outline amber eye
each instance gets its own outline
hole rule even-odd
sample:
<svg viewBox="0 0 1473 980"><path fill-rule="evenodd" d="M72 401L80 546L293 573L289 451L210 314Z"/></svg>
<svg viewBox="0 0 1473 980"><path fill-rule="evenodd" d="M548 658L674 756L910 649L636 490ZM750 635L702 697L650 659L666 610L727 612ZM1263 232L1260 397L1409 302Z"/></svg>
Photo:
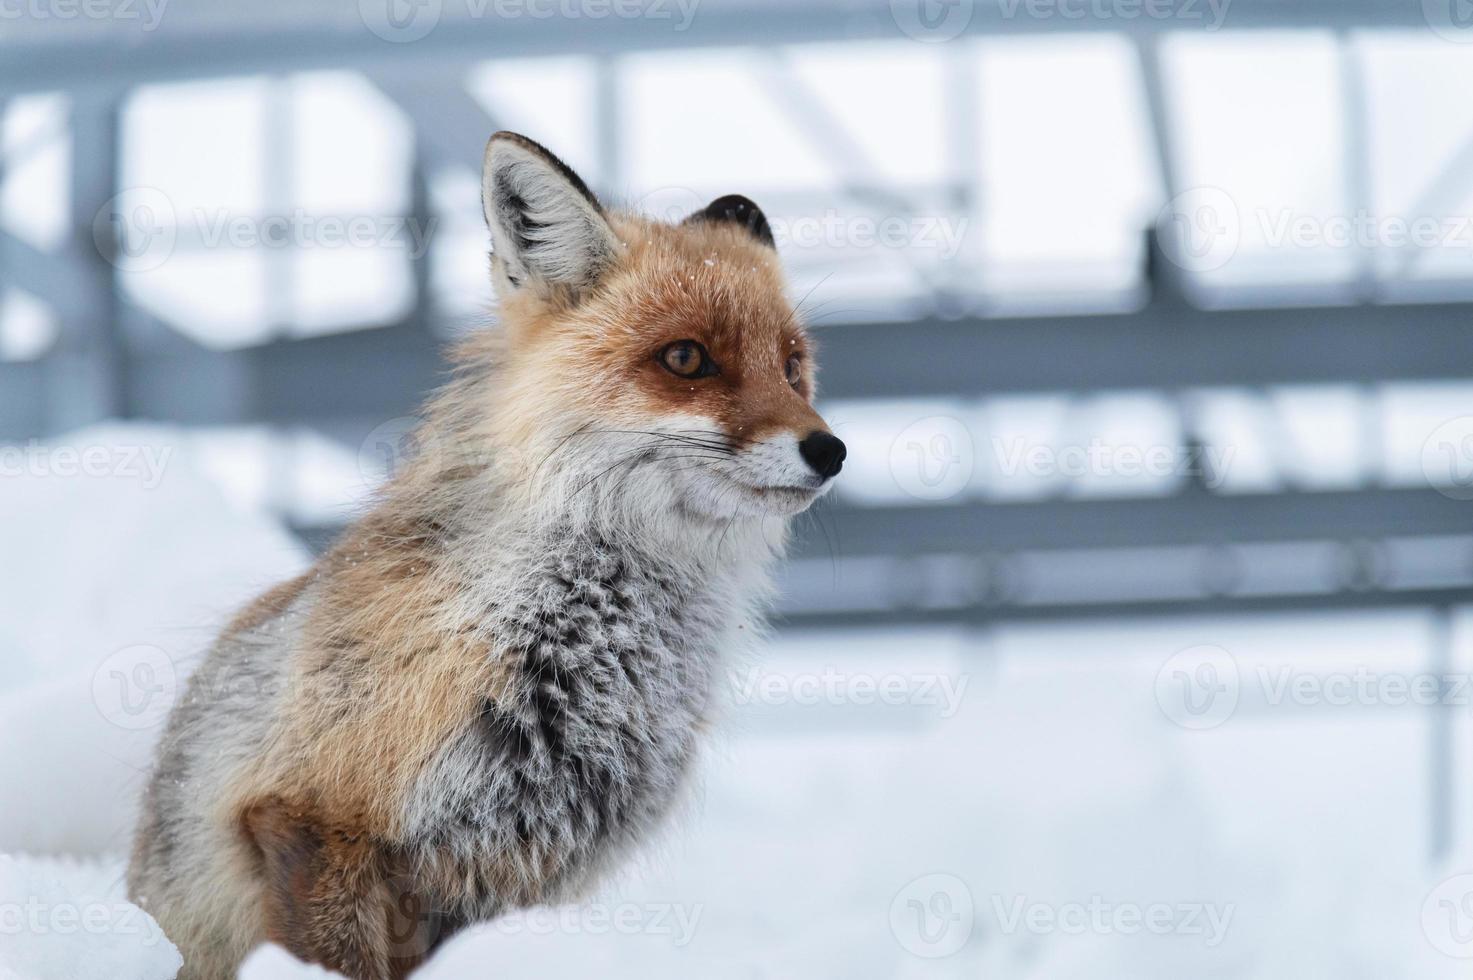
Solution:
<svg viewBox="0 0 1473 980"><path fill-rule="evenodd" d="M785 368L785 374L787 382L792 386L796 388L803 378L803 368L802 359L796 355L788 357Z"/></svg>
<svg viewBox="0 0 1473 980"><path fill-rule="evenodd" d="M717 368L704 346L694 340L683 340L669 344L661 351L660 360L666 369L681 377L688 378L697 378L704 377L717 373Z"/></svg>

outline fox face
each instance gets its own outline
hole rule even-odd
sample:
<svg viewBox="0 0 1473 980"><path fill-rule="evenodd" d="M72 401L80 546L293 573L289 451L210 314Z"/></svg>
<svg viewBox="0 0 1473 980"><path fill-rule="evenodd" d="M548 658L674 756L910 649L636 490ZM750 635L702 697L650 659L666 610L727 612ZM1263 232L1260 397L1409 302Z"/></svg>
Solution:
<svg viewBox="0 0 1473 980"><path fill-rule="evenodd" d="M487 146L483 178L483 204L492 239L492 270L506 335L503 426L532 457L547 460L566 492L592 492L598 500L618 497L621 506L672 507L705 520L799 513L829 489L845 458L845 447L813 408L816 377L815 349L789 300L769 224L758 207L743 196L727 195L675 225L605 209L577 175L540 145L515 134L497 133Z"/></svg>

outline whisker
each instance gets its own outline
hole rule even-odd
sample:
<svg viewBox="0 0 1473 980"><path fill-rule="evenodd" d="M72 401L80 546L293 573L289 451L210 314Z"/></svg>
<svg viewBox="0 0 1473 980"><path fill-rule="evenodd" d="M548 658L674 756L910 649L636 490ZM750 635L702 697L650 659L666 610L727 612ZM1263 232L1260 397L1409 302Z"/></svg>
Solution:
<svg viewBox="0 0 1473 980"><path fill-rule="evenodd" d="M593 424L591 421L583 424L576 429L557 443L539 463L534 473L534 481L540 474L542 469L550 459L572 439L585 432Z"/></svg>
<svg viewBox="0 0 1473 980"><path fill-rule="evenodd" d="M643 447L628 453L577 487L570 496L575 496L620 467L647 461L672 461L685 459L709 461L721 461L728 457L722 454L703 452L683 452L677 455L659 455L661 449L682 449L686 447Z"/></svg>

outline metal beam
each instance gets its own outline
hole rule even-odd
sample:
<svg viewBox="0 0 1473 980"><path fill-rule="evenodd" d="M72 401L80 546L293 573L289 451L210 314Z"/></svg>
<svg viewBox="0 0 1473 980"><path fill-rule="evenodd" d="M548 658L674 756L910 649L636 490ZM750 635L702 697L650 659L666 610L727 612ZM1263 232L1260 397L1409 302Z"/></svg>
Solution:
<svg viewBox="0 0 1473 980"><path fill-rule="evenodd" d="M448 368L436 340L414 322L309 338L282 339L239 351L218 351L178 344L134 359L132 415L196 425L264 423L302 426L347 417L375 418L382 421L409 414L438 386ZM0 365L0 379L10 370L26 365Z"/></svg>
<svg viewBox="0 0 1473 980"><path fill-rule="evenodd" d="M418 6L434 18L428 34L399 43L371 32L359 10L375 11L374 0L345 5L333 0L236 0L219 4L166 6L159 22L148 30L145 18L89 23L86 18L6 21L5 57L0 60L0 93L115 86L219 76L337 68L373 71L411 64L446 66L497 57L566 54L614 54L644 50L878 39L908 40L888 0L853 0L842 5L776 0L683 4L693 15L685 24L680 3L646 1L643 16L535 17L536 2L517 5L517 16L494 16L498 6L481 0L451 0ZM1218 25L1206 0L1176 0L1162 8L1169 16L1150 16L1145 5L1104 5L1109 16L1090 15L1091 5L1021 0L982 0L962 7L966 35L1110 32L1149 34L1175 30L1397 27L1426 30L1428 21L1418 0L1232 0Z"/></svg>
<svg viewBox="0 0 1473 980"><path fill-rule="evenodd" d="M1473 374L1473 309L1459 304L1338 307L1208 311L1171 303L1128 314L835 325L819 327L821 390L829 398L940 396L971 396L1000 393L1452 379Z"/></svg>
<svg viewBox="0 0 1473 980"><path fill-rule="evenodd" d="M1369 490L1232 495L1192 492L1167 497L1000 503L867 507L837 504L814 515L807 530L799 538L794 557L828 559L830 552L823 530L832 538L834 551L841 557L1003 552L1025 549L1070 549L1212 545L1252 541L1342 540L1466 533L1470 527L1469 505L1429 489L1379 489Z"/></svg>
<svg viewBox="0 0 1473 980"><path fill-rule="evenodd" d="M45 424L48 432L64 431L104 419L127 417L128 359L122 342L113 242L94 237L94 221L111 205L115 194L120 133L117 99L105 95L73 93L68 102L73 149L69 191L70 237L51 269L66 276L65 291L56 307L60 327L58 343L38 364L45 375Z"/></svg>
<svg viewBox="0 0 1473 980"><path fill-rule="evenodd" d="M42 251L0 227L0 275L7 282L46 302L60 316L65 317L77 302L74 289L77 272L75 259L68 251L57 254Z"/></svg>
<svg viewBox="0 0 1473 980"><path fill-rule="evenodd" d="M1155 600L1135 602L1010 605L976 604L945 609L926 608L824 609L785 607L780 603L774 618L778 629L810 629L954 625L977 626L1012 623L1139 618L1163 619L1213 616L1353 612L1375 609L1420 609L1473 603L1473 587L1457 587L1374 592L1345 591L1320 595L1265 596L1216 596L1178 601Z"/></svg>

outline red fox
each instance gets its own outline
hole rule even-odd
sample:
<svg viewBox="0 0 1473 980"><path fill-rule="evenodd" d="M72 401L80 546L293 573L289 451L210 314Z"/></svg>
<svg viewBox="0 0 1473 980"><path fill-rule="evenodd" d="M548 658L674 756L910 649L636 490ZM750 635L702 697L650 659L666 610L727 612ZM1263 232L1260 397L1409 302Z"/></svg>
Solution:
<svg viewBox="0 0 1473 980"><path fill-rule="evenodd" d="M499 131L485 150L482 190L501 320L457 349L458 374L426 407L425 427L433 446L392 476L372 508L305 575L269 591L229 623L172 713L147 790L129 872L130 896L154 915L185 957L184 979L226 978L261 941L362 980L401 978L458 928L520 907L574 899L649 834L682 796L714 709L722 660L760 628L770 563L783 549L787 522L830 488L846 453L814 408L814 348L787 295L769 222L751 200L727 195L675 225L605 208L574 172L533 140Z"/></svg>

